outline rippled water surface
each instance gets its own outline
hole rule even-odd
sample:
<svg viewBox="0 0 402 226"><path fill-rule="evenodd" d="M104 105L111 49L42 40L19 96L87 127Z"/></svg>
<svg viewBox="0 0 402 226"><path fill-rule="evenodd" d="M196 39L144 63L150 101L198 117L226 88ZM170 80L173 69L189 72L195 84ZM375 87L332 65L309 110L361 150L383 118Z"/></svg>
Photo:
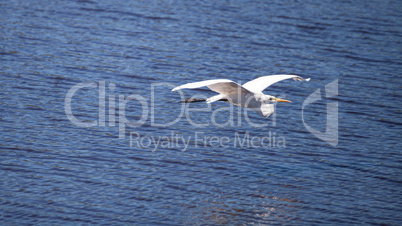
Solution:
<svg viewBox="0 0 402 226"><path fill-rule="evenodd" d="M400 1L221 1L214 3L207 1L25 1L0 2L1 33L0 164L0 219L2 224L141 224L368 224L402 224L401 163L401 98L402 6ZM310 82L281 81L264 92L293 101L276 105L276 114L266 119L253 112L219 102L208 105L203 103L181 104L176 101L195 95L210 96L214 93L204 89L170 92L174 86L207 79L226 78L241 83L269 74L295 74L311 78ZM338 114L327 117L337 135L330 140L320 140L310 130L326 132L327 107L337 109ZM320 98L307 106L302 105L315 91ZM330 96L328 84L339 86Z"/></svg>

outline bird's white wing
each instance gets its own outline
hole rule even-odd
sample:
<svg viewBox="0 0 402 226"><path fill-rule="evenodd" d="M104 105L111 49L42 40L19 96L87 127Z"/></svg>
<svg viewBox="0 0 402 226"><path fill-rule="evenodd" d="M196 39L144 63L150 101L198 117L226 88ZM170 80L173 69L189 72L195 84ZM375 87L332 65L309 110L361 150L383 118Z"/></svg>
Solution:
<svg viewBox="0 0 402 226"><path fill-rule="evenodd" d="M233 81L226 79L216 79L214 80L209 80L197 82L192 83L188 83L174 88L174 89L171 90L174 91L182 89L191 89L198 88L211 85L211 84L222 83L229 83Z"/></svg>
<svg viewBox="0 0 402 226"><path fill-rule="evenodd" d="M263 76L248 82L243 85L243 87L252 92L256 93L261 92L268 87L273 84L280 81L287 79L293 78L294 80L301 81L305 80L309 82L310 78L306 79L303 79L302 77L295 75L271 75L269 76Z"/></svg>
<svg viewBox="0 0 402 226"><path fill-rule="evenodd" d="M228 94L241 92L242 93L249 93L251 92L240 85L230 80L226 79L216 79L214 80L209 80L191 83L185 84L177 87L172 90L173 91L179 90L182 89L191 89L198 88L206 86L211 89L211 90L221 94L227 95Z"/></svg>

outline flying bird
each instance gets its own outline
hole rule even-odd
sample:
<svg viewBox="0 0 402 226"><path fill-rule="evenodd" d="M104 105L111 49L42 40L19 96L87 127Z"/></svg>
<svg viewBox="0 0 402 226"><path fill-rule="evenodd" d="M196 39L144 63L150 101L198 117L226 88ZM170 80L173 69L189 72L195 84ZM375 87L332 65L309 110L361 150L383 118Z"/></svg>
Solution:
<svg viewBox="0 0 402 226"><path fill-rule="evenodd" d="M193 89L206 86L213 91L214 91L220 94L204 99L190 98L180 102L188 103L206 101L206 103L211 103L217 101L224 101L234 105L252 109L260 115L264 117L268 117L274 113L274 104L277 102L292 102L287 100L282 99L269 95L264 94L261 92L271 85L275 83L283 80L292 78L297 81L309 81L311 78L305 79L296 75L272 75L268 76L263 76L248 82L243 85L236 83L228 79L219 79L209 80L185 84L174 88L172 91L176 91L182 89Z"/></svg>

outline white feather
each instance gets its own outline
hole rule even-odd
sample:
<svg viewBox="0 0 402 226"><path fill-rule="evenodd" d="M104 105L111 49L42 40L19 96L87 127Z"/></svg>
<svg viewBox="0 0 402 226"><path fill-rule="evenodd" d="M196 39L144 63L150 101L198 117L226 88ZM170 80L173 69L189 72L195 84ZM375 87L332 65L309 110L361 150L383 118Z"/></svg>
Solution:
<svg viewBox="0 0 402 226"><path fill-rule="evenodd" d="M303 78L299 77L301 76L293 75L272 75L268 76L263 76L248 82L243 85L243 87L255 93L260 92L261 92L265 89L273 84L283 80L293 78L294 80L303 81ZM311 79L309 79L305 81L309 81Z"/></svg>

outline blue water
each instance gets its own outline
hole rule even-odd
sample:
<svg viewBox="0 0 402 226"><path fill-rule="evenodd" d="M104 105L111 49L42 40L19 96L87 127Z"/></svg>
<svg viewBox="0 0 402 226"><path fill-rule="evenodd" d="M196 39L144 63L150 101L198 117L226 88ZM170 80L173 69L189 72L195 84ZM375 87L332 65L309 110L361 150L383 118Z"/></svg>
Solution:
<svg viewBox="0 0 402 226"><path fill-rule="evenodd" d="M400 1L222 1L215 3L208 1L21 1L0 2L1 43L0 152L0 219L2 225L41 224L237 224L402 224L401 168L402 164L401 138L402 6ZM176 85L209 79L226 78L241 83L269 74L294 74L312 78L310 82L283 81L268 88L265 93L289 99L292 103L277 103L276 114L266 120L254 112L219 102L208 105L202 103L180 104L181 94L170 90ZM326 131L327 107L336 103L338 116L330 117L329 121L338 123L337 136L330 142L320 139L308 130L305 124L322 133ZM65 107L66 95L79 84L92 85L75 91L71 103L71 112L80 123L96 123L92 127L80 127L71 121ZM215 95L206 89L183 91L185 99L194 95L209 96ZM303 108L304 101L319 89L321 99ZM326 98L326 85L338 83L337 95Z"/></svg>

